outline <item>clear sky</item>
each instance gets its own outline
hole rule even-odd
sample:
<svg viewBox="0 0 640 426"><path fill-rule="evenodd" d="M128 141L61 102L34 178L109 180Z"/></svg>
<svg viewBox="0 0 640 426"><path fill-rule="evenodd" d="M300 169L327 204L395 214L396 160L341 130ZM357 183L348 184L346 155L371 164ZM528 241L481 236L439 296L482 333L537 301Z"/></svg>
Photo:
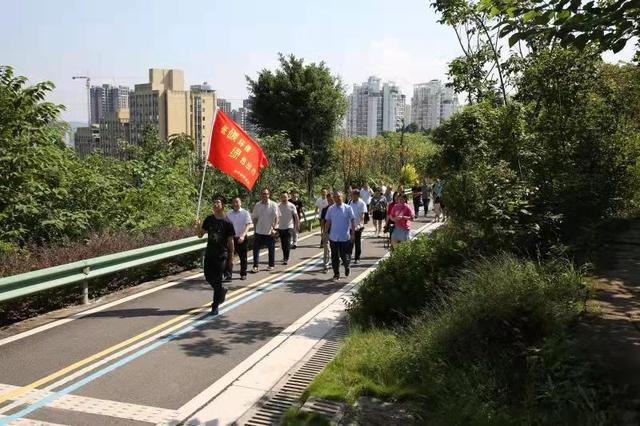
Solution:
<svg viewBox="0 0 640 426"><path fill-rule="evenodd" d="M372 75L397 82L410 98L412 84L445 77L446 63L459 54L454 34L450 29L436 23L436 17L427 0L278 0L268 1L246 0L114 0L106 1L84 0L17 0L4 2L0 22L0 64L13 66L18 74L25 75L32 81L51 80L57 85L50 99L67 107L62 118L72 121L86 121L86 95L83 82L70 79L74 75L88 73L96 84L108 83L130 85L147 82L149 67L184 69L186 84L210 83L220 97L229 98L236 104L247 95L245 75L255 77L259 69L276 67L278 52L295 54L310 62L324 61L350 87Z"/></svg>
<svg viewBox="0 0 640 426"><path fill-rule="evenodd" d="M253 77L263 68L276 68L278 52L300 56L311 62L324 61L348 86L365 81L371 75L397 82L410 99L413 84L446 77L446 64L460 53L453 30L437 24L437 16L429 6L430 0L223 0L10 0L4 2L0 22L0 64L13 66L18 74L25 75L33 81L52 80L57 86L50 100L67 106L63 118L70 121L85 121L87 116L84 83L70 77L89 73L95 85L105 83L130 85L147 82L149 67L184 69L186 85L209 82L221 97L230 99L236 106L247 94L245 75Z"/></svg>

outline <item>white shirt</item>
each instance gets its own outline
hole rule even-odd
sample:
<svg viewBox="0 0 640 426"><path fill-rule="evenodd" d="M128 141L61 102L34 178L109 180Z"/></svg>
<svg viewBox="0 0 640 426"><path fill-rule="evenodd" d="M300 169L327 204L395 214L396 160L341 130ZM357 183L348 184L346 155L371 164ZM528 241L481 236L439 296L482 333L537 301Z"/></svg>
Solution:
<svg viewBox="0 0 640 426"><path fill-rule="evenodd" d="M276 217L279 217L279 210L276 203L272 200L268 200L267 203L258 202L254 207L252 216L255 226L255 230L256 234L266 235L270 235Z"/></svg>
<svg viewBox="0 0 640 426"><path fill-rule="evenodd" d="M283 203L282 202L278 204L279 215L280 219L278 229L284 230L287 229L294 229L294 219L297 215L297 211L295 205L289 202Z"/></svg>
<svg viewBox="0 0 640 426"><path fill-rule="evenodd" d="M233 224L236 237L239 237L246 225L250 225L253 223L251 217L251 216L247 210L241 208L237 211L231 209L226 215L228 220Z"/></svg>
<svg viewBox="0 0 640 426"><path fill-rule="evenodd" d="M368 205L370 204L371 196L371 192L368 190L364 188L363 187L360 191L360 197L365 204Z"/></svg>
<svg viewBox="0 0 640 426"><path fill-rule="evenodd" d="M315 205L321 213L322 209L323 209L328 206L328 202L326 199L326 197L320 197L316 199Z"/></svg>
<svg viewBox="0 0 640 426"><path fill-rule="evenodd" d="M349 203L353 211L355 219L355 224L358 228L361 224L361 218L363 214L368 212L367 204L361 199L357 199L359 200L357 202L351 201Z"/></svg>

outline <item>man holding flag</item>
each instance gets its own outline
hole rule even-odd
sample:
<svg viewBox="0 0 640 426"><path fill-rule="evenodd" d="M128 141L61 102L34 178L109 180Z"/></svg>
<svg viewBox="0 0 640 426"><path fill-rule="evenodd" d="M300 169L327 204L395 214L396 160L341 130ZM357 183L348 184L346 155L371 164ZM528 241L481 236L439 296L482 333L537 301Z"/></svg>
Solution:
<svg viewBox="0 0 640 426"><path fill-rule="evenodd" d="M222 111L216 108L214 115L214 124L209 143L207 159L212 165L242 184L248 189L252 189L256 182L262 169L268 165L268 161L259 145L254 141L232 120ZM214 196L213 201L214 214L207 216L203 222L200 221L200 211L207 163L206 162L203 171L196 216L197 233L199 238L208 233L208 241L205 253L204 271L205 277L214 290L212 313L217 316L219 305L224 302L226 291L222 286L224 269L231 270L234 250L234 238L235 232L233 224L227 219L224 210L225 199L221 196Z"/></svg>

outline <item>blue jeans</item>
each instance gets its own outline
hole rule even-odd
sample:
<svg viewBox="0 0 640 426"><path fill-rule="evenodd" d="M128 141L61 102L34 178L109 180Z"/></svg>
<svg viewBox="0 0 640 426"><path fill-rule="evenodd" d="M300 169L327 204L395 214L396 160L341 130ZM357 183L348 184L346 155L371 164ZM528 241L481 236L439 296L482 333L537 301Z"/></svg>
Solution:
<svg viewBox="0 0 640 426"><path fill-rule="evenodd" d="M259 253L261 248L266 245L268 250L268 255L269 261L268 265L271 267L275 266L275 239L270 235L256 234L254 235L253 256L253 266L257 267L259 263Z"/></svg>

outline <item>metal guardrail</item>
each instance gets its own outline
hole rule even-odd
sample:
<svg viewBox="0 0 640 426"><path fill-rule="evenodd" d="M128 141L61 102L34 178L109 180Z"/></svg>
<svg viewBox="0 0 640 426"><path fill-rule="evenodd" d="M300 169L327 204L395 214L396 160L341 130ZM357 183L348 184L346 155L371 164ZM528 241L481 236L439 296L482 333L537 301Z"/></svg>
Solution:
<svg viewBox="0 0 640 426"><path fill-rule="evenodd" d="M97 257L2 278L0 278L0 302L29 295L46 290L74 284L82 283L82 289L83 303L89 303L88 290L88 281L94 278L122 271L172 257L200 251L206 249L207 239L195 236L182 239L112 254ZM313 222L318 219L318 215L313 211L305 212L306 219L300 222L305 223L309 222L309 230L311 230ZM247 236L252 236L254 232L250 231Z"/></svg>

